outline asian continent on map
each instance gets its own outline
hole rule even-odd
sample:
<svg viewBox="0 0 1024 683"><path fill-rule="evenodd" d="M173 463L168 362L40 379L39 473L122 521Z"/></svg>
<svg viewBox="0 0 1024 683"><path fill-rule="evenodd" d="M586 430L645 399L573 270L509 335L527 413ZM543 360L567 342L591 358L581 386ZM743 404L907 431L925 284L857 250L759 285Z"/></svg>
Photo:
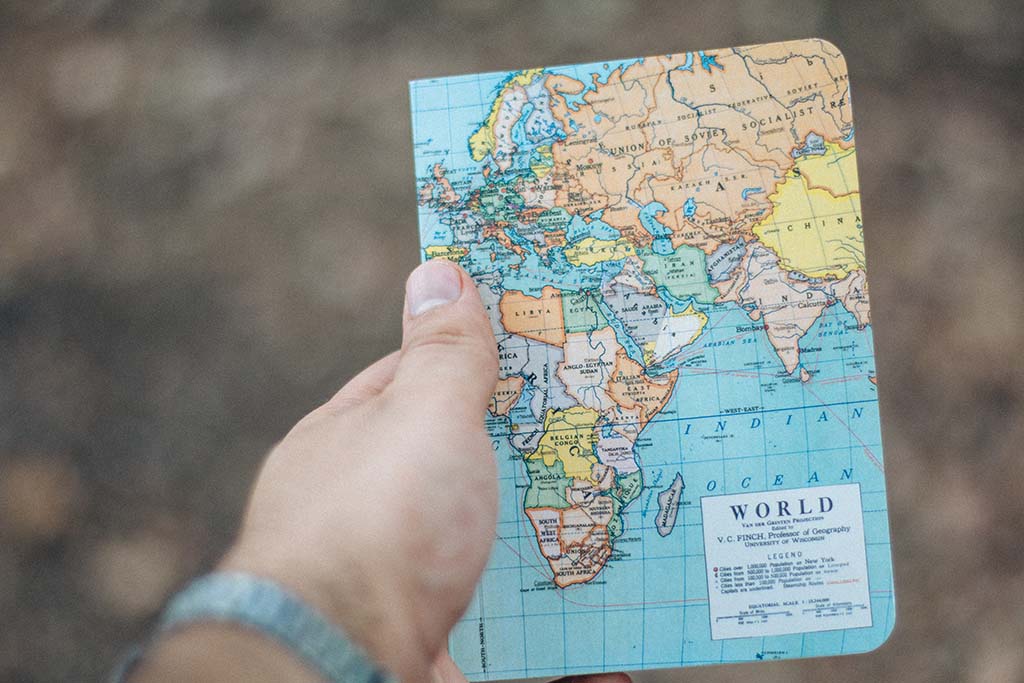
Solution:
<svg viewBox="0 0 1024 683"><path fill-rule="evenodd" d="M607 591L615 582L628 594L656 543L680 543L678 527L697 524L694 488L701 495L848 479L882 493L867 279L846 62L832 44L817 40L662 56L610 63L418 81L411 84L423 258L447 258L462 265L475 278L499 345L500 377L490 404L488 425L502 465L502 519L492 574L489 570L467 623L465 667L474 679L609 668ZM522 621L521 654L499 668L484 605L515 598L505 610ZM531 664L528 619L562 605L561 660L557 654L536 654ZM603 609L600 647L577 644L566 626L565 600L551 596L587 596L570 613L587 614L584 604ZM666 577L677 571L679 609L697 609L701 585L687 586L678 544ZM695 644L706 636L684 635L677 657L661 664L696 662L685 655L687 637ZM799 423L799 445L791 448L790 428ZM651 605L650 595L635 596L634 605Z"/></svg>

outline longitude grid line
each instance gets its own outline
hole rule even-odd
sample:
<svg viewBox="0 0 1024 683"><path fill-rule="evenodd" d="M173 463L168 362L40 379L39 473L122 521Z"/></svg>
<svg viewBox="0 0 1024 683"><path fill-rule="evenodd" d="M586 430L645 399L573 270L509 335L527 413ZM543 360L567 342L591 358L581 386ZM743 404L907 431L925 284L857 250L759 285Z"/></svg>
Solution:
<svg viewBox="0 0 1024 683"><path fill-rule="evenodd" d="M760 362L760 346L755 339L754 347L758 390L761 421L762 445L764 468L763 490L768 490L769 486L768 482L769 474L769 458L767 440L767 419L764 413L764 397L762 376ZM762 635L761 642L761 652L765 652L766 638Z"/></svg>
<svg viewBox="0 0 1024 683"><path fill-rule="evenodd" d="M522 670L524 676L529 677L529 667L528 630L526 625L527 616L525 601L524 567L521 560L519 564L520 584L520 595L521 611L520 620L523 638L523 655ZM482 75L477 74L475 80L477 88L481 116L488 111L487 104L487 99L484 95ZM525 526L526 522L522 518L521 511L525 512L517 502L514 506L516 517L515 521L517 529L521 524ZM523 558L522 543L522 535L517 535L517 548L519 556ZM515 462L512 467L514 473L518 476L520 464ZM509 76L507 74L500 77L499 83ZM518 489L514 487L513 496Z"/></svg>
<svg viewBox="0 0 1024 683"><path fill-rule="evenodd" d="M724 440L719 440L719 444L722 472L722 493L724 494L729 490L726 481L726 461L724 444ZM719 374L715 374L716 401L720 414L722 410L721 403L721 389L719 379ZM717 371L718 367L718 362L717 347L712 347L713 366ZM719 645L719 662L724 661L724 640ZM703 528L703 508L701 514ZM709 621L710 619L710 600L709 602ZM711 330L712 336L714 338L714 330Z"/></svg>
<svg viewBox="0 0 1024 683"><path fill-rule="evenodd" d="M607 639L608 635L607 630L607 609L602 609L602 642L601 647L602 667L602 671L607 671ZM600 289L604 289L603 288L607 271L606 263L602 263L601 268ZM607 581L602 583L602 602L606 607L607 603ZM580 74L580 65L576 64L572 68L577 81L584 82ZM582 97L587 90L586 88L580 95ZM586 66L593 67L595 63L591 63ZM566 102L567 110L569 104ZM591 85L593 81L591 77Z"/></svg>
<svg viewBox="0 0 1024 683"><path fill-rule="evenodd" d="M475 81L477 88L477 92L481 110L483 109L483 93L481 87L481 74L476 74L468 81L471 83ZM454 149L456 138L455 132L452 128L452 113L450 108L449 113L449 137L450 147ZM522 588L522 567L520 562L519 571L519 579L520 589ZM484 675L489 678L487 674L485 664L481 661L480 666ZM524 627L523 632L523 648L526 648L526 636ZM481 614L481 624L486 634L486 625ZM450 80L445 80L445 89L447 84ZM513 468L513 477L517 476ZM520 590L520 600L522 599L522 594ZM481 660L483 657L483 652L481 652ZM518 538L515 542L519 545ZM451 109L451 98L449 104Z"/></svg>
<svg viewBox="0 0 1024 683"><path fill-rule="evenodd" d="M811 447L806 410L803 414L804 421L805 439L807 453L807 476L809 481L811 471L810 456ZM814 213L814 209L809 194L805 194L807 202L808 209L815 226L818 227L818 218ZM821 239L820 230L815 230L821 250L823 261L827 258L824 244ZM806 645L806 634L801 634L801 656L804 656ZM806 405L806 392L802 383L801 390L804 402ZM801 177L801 181L806 188L806 180ZM799 64L794 67L799 73ZM774 220L774 212L773 215L773 225L777 225ZM781 251L781 238L780 240L780 253ZM781 252L780 254L780 265L781 263Z"/></svg>
<svg viewBox="0 0 1024 683"><path fill-rule="evenodd" d="M474 591L477 604L477 619L482 623L484 618L483 615L483 605L484 581L482 580ZM443 88L445 93L446 103L450 104L450 100L447 79L438 79L438 87ZM449 112L446 106L448 130L448 142L450 147L452 136L452 124L450 110ZM425 259L425 254L421 251L421 260ZM451 637L449 637L449 645L451 642ZM422 112L417 110L418 114Z"/></svg>
<svg viewBox="0 0 1024 683"><path fill-rule="evenodd" d="M681 578L683 599L682 610L682 618L680 644L680 657L679 662L681 667L685 661L686 631L687 604L685 600L688 593L686 563L684 559L681 564L682 574ZM680 477L685 469L681 421L676 421L677 449L679 460L679 467ZM687 542L686 531L687 525L683 523L681 533L682 553L685 557L687 553ZM684 516L681 522L685 521L685 511L683 507L683 493L680 491L680 510ZM677 404L679 399L676 393L675 400ZM685 489L685 476L684 478L684 491Z"/></svg>
<svg viewBox="0 0 1024 683"><path fill-rule="evenodd" d="M810 441L806 409L803 413L803 419L805 443L806 461L806 476L809 482L811 469L810 458ZM804 656L806 644L806 633L801 633L801 644L800 657ZM806 404L806 390L804 385L801 381L800 388L804 403Z"/></svg>
<svg viewBox="0 0 1024 683"><path fill-rule="evenodd" d="M848 453L848 461L852 472L853 464L853 428L847 429ZM845 653L846 637L849 629L843 629L840 647L840 654ZM844 344L839 344L840 356L843 361L843 370L846 370ZM849 401L849 387L844 382L843 387L845 401ZM839 322L839 317L838 313L833 313L837 323ZM870 596L870 582L868 579L868 590ZM869 600L869 610L872 610L870 599ZM861 514L863 526L863 509ZM861 492L861 497L863 500L863 492Z"/></svg>
<svg viewBox="0 0 1024 683"><path fill-rule="evenodd" d="M562 608L563 646L563 669L567 670L568 665L567 656L566 619L565 611L566 602L563 600L561 604ZM548 373L548 385L549 391L552 383L551 376L553 373L550 362L550 353L548 353L547 361ZM574 65L574 71L577 75L577 80L581 80L578 76L579 65ZM603 263L601 268L603 281L605 267ZM603 619L603 631L607 628ZM604 595L604 586L602 586L602 595ZM563 363L565 359L564 350L563 352ZM588 343L590 339L590 334L588 334ZM604 651L604 646L602 646L602 654ZM570 388L566 386L566 391ZM563 329L564 327L564 318L563 320Z"/></svg>
<svg viewBox="0 0 1024 683"><path fill-rule="evenodd" d="M836 168L845 185L845 189L850 192L850 201L851 209L855 209L854 205L853 192L857 192L859 197L859 182L852 187L850 181L846 177L841 166L838 162L838 158L832 163L836 163ZM850 448L849 461L852 470L853 464L853 438L852 429L848 433L848 440ZM844 629L840 652L845 653L847 630ZM849 390L848 386L844 385L844 395L847 401L849 400ZM844 345L840 345L840 350L841 356L845 358L845 354ZM891 596L887 602L887 613L886 620L888 620L888 607L891 602ZM855 146L849 150L849 154L855 154ZM883 503L887 507L887 501L883 499ZM869 608L873 609L869 600ZM854 158L854 165L856 162L856 158ZM870 592L870 581L868 588ZM858 215L861 213L858 211ZM884 486L884 477L883 484Z"/></svg>
<svg viewBox="0 0 1024 683"><path fill-rule="evenodd" d="M481 671L485 676L489 678L485 661L484 660L484 642L486 642L486 619L485 606L486 586L484 581L480 581L477 595L478 605L478 614L483 634L481 638ZM454 146L456 138L454 134L452 120L449 80L444 78L443 83L445 94L447 109L448 133L448 142L449 154Z"/></svg>

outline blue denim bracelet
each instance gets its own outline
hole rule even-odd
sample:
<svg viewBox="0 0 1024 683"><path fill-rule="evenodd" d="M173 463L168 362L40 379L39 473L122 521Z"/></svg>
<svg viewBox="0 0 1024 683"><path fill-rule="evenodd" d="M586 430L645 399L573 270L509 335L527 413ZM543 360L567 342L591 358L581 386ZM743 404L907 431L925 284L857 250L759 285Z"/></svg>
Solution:
<svg viewBox="0 0 1024 683"><path fill-rule="evenodd" d="M328 681L340 683L384 683L394 680L371 662L361 648L346 637L343 632L319 612L272 581L242 573L226 572L210 574L195 580L170 601L160 619L154 638L194 623L213 622L233 624L254 630L274 639L288 648ZM144 653L136 649L114 675L112 681L124 681Z"/></svg>

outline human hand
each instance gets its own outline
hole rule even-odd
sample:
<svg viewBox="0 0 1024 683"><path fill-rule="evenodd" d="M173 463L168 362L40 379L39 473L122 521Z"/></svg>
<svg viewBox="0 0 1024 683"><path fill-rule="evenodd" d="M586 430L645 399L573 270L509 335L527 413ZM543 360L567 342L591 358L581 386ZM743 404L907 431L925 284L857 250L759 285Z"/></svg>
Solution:
<svg viewBox="0 0 1024 683"><path fill-rule="evenodd" d="M437 261L420 266L408 280L401 350L383 358L352 380L325 404L301 420L269 456L257 480L237 544L225 560L225 567L268 576L292 589L337 622L379 662L404 680L421 680L444 645L447 634L467 606L493 543L497 505L496 468L483 420L497 377L497 347L482 304L470 278L453 263Z"/></svg>
<svg viewBox="0 0 1024 683"><path fill-rule="evenodd" d="M483 419L498 376L496 344L481 301L470 276L449 261L432 261L420 266L408 279L402 349L384 358L353 379L328 402L305 417L270 454L258 478L237 543L222 567L267 576L286 586L331 617L378 662L403 680L466 680L444 652L446 636L466 608L489 555L495 532L497 509L496 466ZM586 680L617 681L614 674Z"/></svg>

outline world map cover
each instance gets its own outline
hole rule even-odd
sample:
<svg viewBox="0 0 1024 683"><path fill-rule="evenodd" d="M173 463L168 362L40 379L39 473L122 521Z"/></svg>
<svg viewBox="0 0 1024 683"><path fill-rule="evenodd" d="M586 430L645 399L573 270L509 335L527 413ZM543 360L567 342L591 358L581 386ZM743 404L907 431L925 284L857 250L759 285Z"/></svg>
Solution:
<svg viewBox="0 0 1024 683"><path fill-rule="evenodd" d="M422 257L455 260L473 276L492 321L501 371L486 419L500 473L500 515L493 553L473 601L450 635L449 650L470 680L491 680L859 653L879 647L894 627L895 608L870 309L849 83L845 59L832 43L813 39L747 47L410 82Z"/></svg>

